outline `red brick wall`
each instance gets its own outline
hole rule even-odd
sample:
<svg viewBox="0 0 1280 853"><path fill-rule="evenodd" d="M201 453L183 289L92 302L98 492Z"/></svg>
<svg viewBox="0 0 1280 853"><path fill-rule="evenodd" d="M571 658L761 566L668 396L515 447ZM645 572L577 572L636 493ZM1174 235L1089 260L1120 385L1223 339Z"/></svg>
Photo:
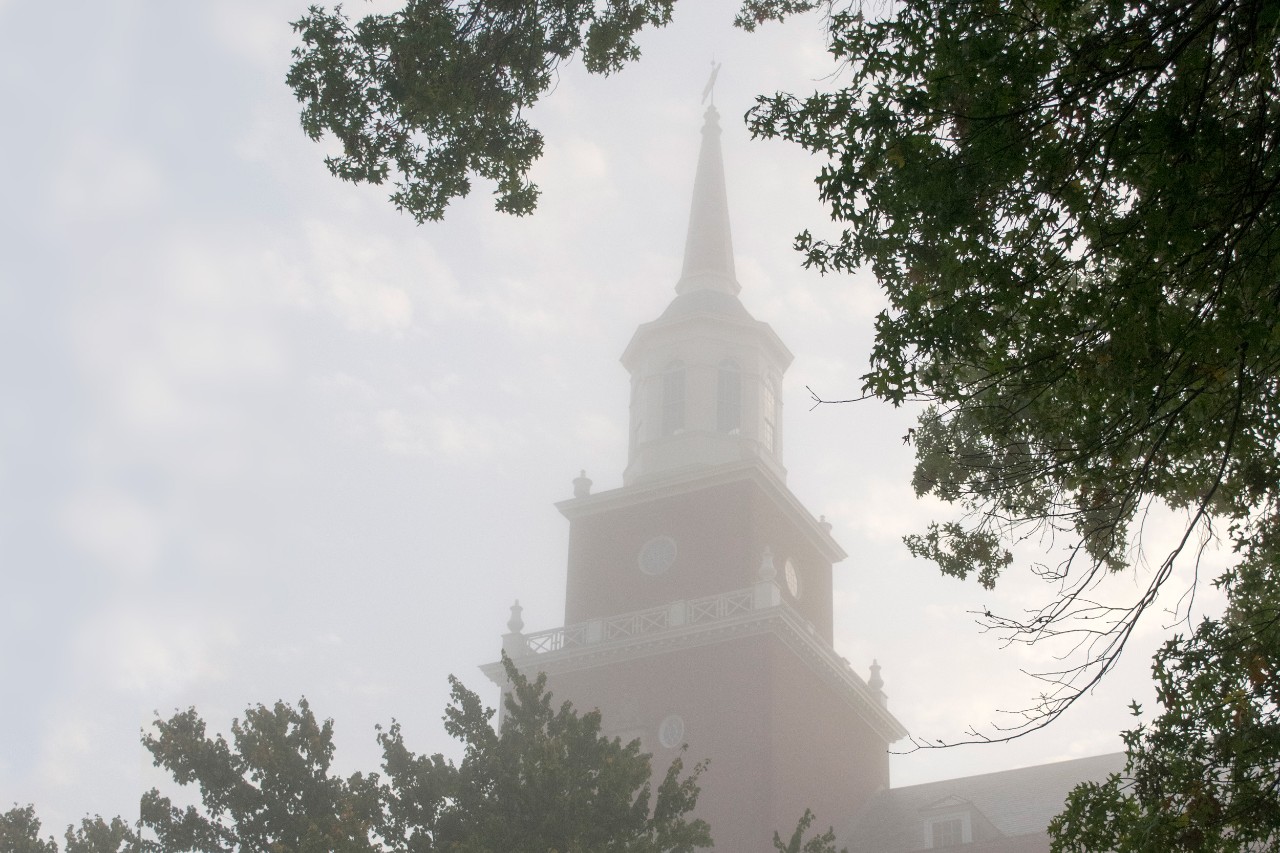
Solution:
<svg viewBox="0 0 1280 853"><path fill-rule="evenodd" d="M654 754L655 779L660 779L679 751L662 747L657 738L658 725L669 714L679 714L685 721L686 767L707 758L711 766L703 778L698 814L710 822L717 849L742 853L768 852L773 831L791 832L806 807L814 809L823 825L839 822L855 812L864 799L889 780L885 747L850 708L773 635L760 635L557 675L550 683L557 702L568 698L581 710L600 708L607 733L642 734L643 747Z"/></svg>
<svg viewBox="0 0 1280 853"><path fill-rule="evenodd" d="M800 575L800 598L788 601L812 624L821 638L832 641L831 565L765 491L749 479L619 507L578 517L571 523L566 591L565 623L571 624L746 587L756 582L763 548L771 548L780 580L786 558L794 559ZM664 534L677 541L677 560L666 573L652 577L641 572L637 560L641 548L647 540Z"/></svg>

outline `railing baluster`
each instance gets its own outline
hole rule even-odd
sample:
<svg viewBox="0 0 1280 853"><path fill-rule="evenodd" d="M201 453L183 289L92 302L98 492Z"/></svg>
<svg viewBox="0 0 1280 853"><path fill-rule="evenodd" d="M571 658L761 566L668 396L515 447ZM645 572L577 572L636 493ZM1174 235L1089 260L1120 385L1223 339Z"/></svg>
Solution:
<svg viewBox="0 0 1280 853"><path fill-rule="evenodd" d="M754 587L680 602L680 619L672 620L672 604L619 615L600 621L572 625L524 635L529 651L535 654L547 654L570 648L587 646L593 642L617 640L674 630L681 625L706 624L753 611L757 607ZM597 633L590 634L592 624Z"/></svg>

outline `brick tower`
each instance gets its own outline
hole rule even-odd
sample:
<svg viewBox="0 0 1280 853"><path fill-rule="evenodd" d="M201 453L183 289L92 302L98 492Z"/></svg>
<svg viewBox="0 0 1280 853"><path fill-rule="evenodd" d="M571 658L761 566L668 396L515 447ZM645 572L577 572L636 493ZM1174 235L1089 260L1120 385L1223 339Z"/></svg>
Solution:
<svg viewBox="0 0 1280 853"><path fill-rule="evenodd" d="M706 111L682 272L673 301L657 319L639 326L621 359L631 377L629 458L620 488L592 494L585 475L574 482L574 497L557 505L570 524L565 627L525 634L517 605L503 647L526 673L545 671L554 694L582 709L600 708L607 734L640 739L661 773L685 743L689 762L710 758L697 813L710 822L717 849L740 853L770 851L773 830L791 831L806 807L814 810L820 826L843 821L889 782L887 746L906 732L888 711L876 666L866 682L832 648L832 565L846 557L824 521L815 519L785 486L781 382L793 356L768 324L754 319L738 298L717 113L713 105ZM503 685L501 666L489 664L485 673Z"/></svg>

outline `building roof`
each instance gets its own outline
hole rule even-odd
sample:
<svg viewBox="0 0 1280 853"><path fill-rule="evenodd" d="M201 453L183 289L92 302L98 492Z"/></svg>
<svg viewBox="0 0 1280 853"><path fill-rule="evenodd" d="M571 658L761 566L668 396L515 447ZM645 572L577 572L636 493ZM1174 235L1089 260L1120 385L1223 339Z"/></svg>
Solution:
<svg viewBox="0 0 1280 853"><path fill-rule="evenodd" d="M968 850L999 851L1048 850L1045 834L1049 821L1062 810L1067 795L1078 783L1101 780L1124 769L1125 759L1122 752L884 790L838 832L840 842L852 853L893 853L931 849L930 822L960 816L968 826Z"/></svg>

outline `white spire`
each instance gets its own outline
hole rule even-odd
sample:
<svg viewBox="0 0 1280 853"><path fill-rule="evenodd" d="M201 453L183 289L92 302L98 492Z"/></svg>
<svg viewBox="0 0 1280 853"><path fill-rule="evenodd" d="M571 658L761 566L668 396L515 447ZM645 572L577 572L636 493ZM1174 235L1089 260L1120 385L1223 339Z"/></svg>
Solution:
<svg viewBox="0 0 1280 853"><path fill-rule="evenodd" d="M714 290L735 295L740 291L735 272L723 161L721 152L719 114L712 104L706 110L699 158L695 179L682 271L676 290L680 294L694 290Z"/></svg>
<svg viewBox="0 0 1280 853"><path fill-rule="evenodd" d="M621 359L632 379L630 454L623 480L628 485L732 463L748 462L763 467L785 482L785 469L782 464L781 380L793 356L769 326L753 318L738 298L740 287L736 280L717 112L714 106L707 108L693 193L683 267L674 298L659 318L639 326Z"/></svg>

